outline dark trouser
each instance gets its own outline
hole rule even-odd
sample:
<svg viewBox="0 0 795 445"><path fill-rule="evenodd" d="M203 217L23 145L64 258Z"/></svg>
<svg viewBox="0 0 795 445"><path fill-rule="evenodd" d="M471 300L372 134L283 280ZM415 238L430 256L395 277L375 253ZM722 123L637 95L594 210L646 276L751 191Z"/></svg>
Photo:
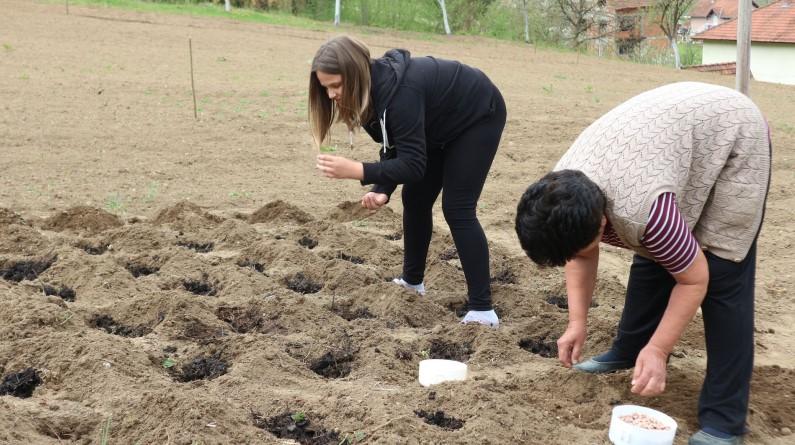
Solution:
<svg viewBox="0 0 795 445"><path fill-rule="evenodd" d="M709 427L735 435L743 435L748 408L750 383L753 367L754 345L754 292L756 261L756 242L754 242L746 258L738 263L723 259L705 251L710 275L706 297L701 306L704 324L707 354L707 370L700 396L698 413L701 427ZM653 334L665 311L675 280L665 269L653 261L635 255L630 273L625 304L613 348L622 358L634 360Z"/></svg>
<svg viewBox="0 0 795 445"><path fill-rule="evenodd" d="M494 113L487 119L465 130L461 136L445 145L443 149L429 148L425 176L418 182L406 184L402 188L404 239L403 279L412 284L423 282L427 255L432 233L432 207L443 187L442 207L445 219L450 228L467 283L470 310L492 310L489 268L489 254L487 240L476 215L476 205L498 147L506 119L506 109L501 94L495 89Z"/></svg>

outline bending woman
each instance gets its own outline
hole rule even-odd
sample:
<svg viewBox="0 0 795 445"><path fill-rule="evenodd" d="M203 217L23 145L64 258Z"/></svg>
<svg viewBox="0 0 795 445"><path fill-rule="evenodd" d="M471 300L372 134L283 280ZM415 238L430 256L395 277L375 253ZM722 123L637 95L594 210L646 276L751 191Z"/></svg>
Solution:
<svg viewBox="0 0 795 445"><path fill-rule="evenodd" d="M492 308L487 240L476 215L477 202L500 141L506 118L505 104L499 91L481 71L458 62L428 57L411 57L407 50L392 49L380 58L371 60L368 47L353 38L342 36L330 40L319 48L312 62L309 90L309 117L314 141L318 146L325 142L333 121L344 122L350 130L360 126L380 145L380 162L360 162L328 154L318 155L317 168L328 178L360 180L363 185L375 185L362 197L362 206L375 210L385 205L398 185L402 184L404 247L403 273L394 282L421 294L425 294L424 277L427 255L432 233L432 206L443 188L442 208L461 261L468 288L468 312L462 321L498 327L499 320Z"/></svg>
<svg viewBox="0 0 795 445"><path fill-rule="evenodd" d="M638 95L612 110L588 127L560 160L554 170L529 187L519 202L515 228L524 250L533 261L544 266L564 266L569 305L569 326L558 342L560 362L586 373L604 373L634 367L631 392L650 397L665 390L667 359L700 305L702 310L707 354L707 369L697 408L701 429L689 438L689 445L737 445L743 442L754 353L754 292L757 238L763 218L771 167L771 146L767 124L758 107L747 97L726 87L690 82L667 85ZM611 349L595 357L579 363L586 336L587 315L595 285L600 241L634 251L623 311Z"/></svg>

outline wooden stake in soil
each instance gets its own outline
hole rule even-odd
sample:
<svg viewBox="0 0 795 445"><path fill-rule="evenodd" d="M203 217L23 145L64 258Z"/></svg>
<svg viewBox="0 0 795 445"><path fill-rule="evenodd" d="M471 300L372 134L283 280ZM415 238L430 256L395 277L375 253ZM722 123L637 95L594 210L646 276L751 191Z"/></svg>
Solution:
<svg viewBox="0 0 795 445"><path fill-rule="evenodd" d="M195 88L194 76L193 67L192 46L192 42L189 37L189 45L190 65L191 83L193 100L194 110L194 116L196 120L198 119L197 108Z"/></svg>

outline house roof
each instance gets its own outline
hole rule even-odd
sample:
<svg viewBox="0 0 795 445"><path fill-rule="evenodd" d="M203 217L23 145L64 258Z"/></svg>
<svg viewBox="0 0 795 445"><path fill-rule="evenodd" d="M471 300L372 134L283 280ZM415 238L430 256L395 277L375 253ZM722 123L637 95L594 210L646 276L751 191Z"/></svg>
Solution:
<svg viewBox="0 0 795 445"><path fill-rule="evenodd" d="M694 6L690 14L691 18L707 18L712 12L722 18L729 19L736 18L738 9L738 0L698 0ZM752 1L752 6L755 8L759 8L755 1Z"/></svg>
<svg viewBox="0 0 795 445"><path fill-rule="evenodd" d="M751 16L752 20L751 27L751 41L756 42L783 43L795 43L795 0L779 0L765 7L753 10ZM736 41L737 33L737 19L724 23L694 36L695 40L719 40Z"/></svg>
<svg viewBox="0 0 795 445"><path fill-rule="evenodd" d="M656 2L653 0L608 0L608 8L614 10L637 9L650 7Z"/></svg>

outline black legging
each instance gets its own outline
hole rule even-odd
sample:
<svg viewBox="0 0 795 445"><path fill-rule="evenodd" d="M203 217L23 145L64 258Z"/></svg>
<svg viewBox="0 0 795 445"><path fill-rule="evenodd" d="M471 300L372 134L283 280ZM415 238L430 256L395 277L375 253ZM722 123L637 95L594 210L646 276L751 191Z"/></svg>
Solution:
<svg viewBox="0 0 795 445"><path fill-rule="evenodd" d="M506 119L506 108L502 97L495 87L494 113L486 119L464 131L458 138L448 143L441 149L429 148L425 176L419 182L404 184L402 191L404 238L404 252L403 279L413 285L423 281L427 255L432 233L432 206L443 188L442 206L445 219L449 226L458 252L468 287L468 310L492 310L489 268L489 251L486 237L476 215L477 202L498 147Z"/></svg>
<svg viewBox="0 0 795 445"><path fill-rule="evenodd" d="M705 252L710 278L706 296L701 306L706 340L707 360L707 369L699 400L698 417L702 428L706 426L735 435L742 435L745 431L745 422L748 408L750 383L753 366L754 346L754 292L756 261L756 241L744 260L738 263L720 258L709 252ZM613 348L622 358L634 360L653 334L662 318L676 281L661 265L635 254L630 272L625 304Z"/></svg>

